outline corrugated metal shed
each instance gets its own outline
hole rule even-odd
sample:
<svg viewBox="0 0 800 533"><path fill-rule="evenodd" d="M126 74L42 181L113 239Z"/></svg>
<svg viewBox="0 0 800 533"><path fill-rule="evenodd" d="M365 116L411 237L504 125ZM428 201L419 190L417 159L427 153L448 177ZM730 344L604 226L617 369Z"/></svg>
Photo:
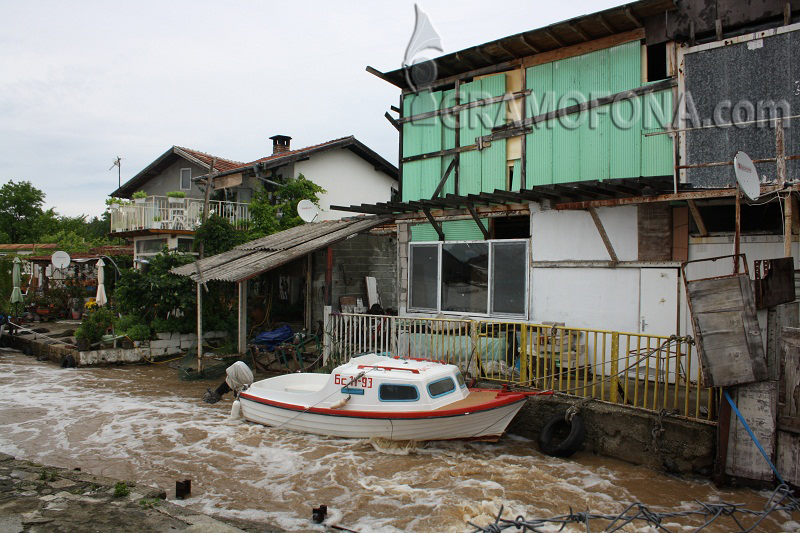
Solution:
<svg viewBox="0 0 800 533"><path fill-rule="evenodd" d="M240 282L251 278L351 236L371 229L391 221L393 217L381 216L379 217L362 217L306 224L240 245L232 250L173 269L172 274L190 277L194 282L215 280L234 282Z"/></svg>

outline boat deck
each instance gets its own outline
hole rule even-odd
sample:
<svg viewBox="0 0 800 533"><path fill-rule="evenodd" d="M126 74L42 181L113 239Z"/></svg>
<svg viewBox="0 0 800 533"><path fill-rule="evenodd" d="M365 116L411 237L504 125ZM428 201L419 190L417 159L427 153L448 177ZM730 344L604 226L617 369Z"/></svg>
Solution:
<svg viewBox="0 0 800 533"><path fill-rule="evenodd" d="M499 391L489 390L480 390L478 391L470 391L470 394L465 398L456 402L444 405L434 410L435 411L462 409L479 406L495 400Z"/></svg>

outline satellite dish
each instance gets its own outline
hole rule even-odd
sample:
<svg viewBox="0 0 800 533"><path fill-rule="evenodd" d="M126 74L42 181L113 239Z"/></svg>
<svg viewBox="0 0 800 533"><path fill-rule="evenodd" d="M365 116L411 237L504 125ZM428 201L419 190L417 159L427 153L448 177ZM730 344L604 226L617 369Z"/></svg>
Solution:
<svg viewBox="0 0 800 533"><path fill-rule="evenodd" d="M751 159L745 152L738 151L734 159L734 168L737 181L742 191L747 198L751 200L757 200L760 195L760 185L758 175Z"/></svg>
<svg viewBox="0 0 800 533"><path fill-rule="evenodd" d="M63 251L58 251L52 254L51 261L52 264L55 269L62 269L67 267L70 263L71 259L68 253Z"/></svg>
<svg viewBox="0 0 800 533"><path fill-rule="evenodd" d="M319 209L312 201L305 199L299 202L297 206L297 210L298 214L303 221L307 223L314 221L319 214Z"/></svg>

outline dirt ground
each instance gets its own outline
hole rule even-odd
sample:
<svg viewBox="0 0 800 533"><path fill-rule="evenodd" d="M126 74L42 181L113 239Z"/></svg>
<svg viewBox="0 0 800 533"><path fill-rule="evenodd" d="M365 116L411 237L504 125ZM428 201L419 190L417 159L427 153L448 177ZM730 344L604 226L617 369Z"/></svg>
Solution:
<svg viewBox="0 0 800 533"><path fill-rule="evenodd" d="M221 521L206 515L199 514L165 500L165 492L158 489L90 475L79 471L50 467L16 459L0 452L0 533L79 532L175 532L179 531L199 533L274 532L279 530L268 526L240 521Z"/></svg>

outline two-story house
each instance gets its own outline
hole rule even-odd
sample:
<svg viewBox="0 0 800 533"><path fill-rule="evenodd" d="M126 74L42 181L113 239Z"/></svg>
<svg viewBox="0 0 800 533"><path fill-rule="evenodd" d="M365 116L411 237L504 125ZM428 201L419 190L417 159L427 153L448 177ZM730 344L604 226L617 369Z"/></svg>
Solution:
<svg viewBox="0 0 800 533"><path fill-rule="evenodd" d="M770 353L770 379L730 394L758 414L759 436L773 454L778 441L778 468L798 480L796 422L776 424L780 323L797 325L797 305L789 300L794 290L782 289L784 309L758 310L744 298L751 284L735 254L745 253L751 277L770 265L765 260L790 258L790 269L798 269L798 218L796 200L800 178L800 136L795 132L800 104L800 2L764 1L640 0L444 55L422 64L386 72L367 70L400 89L401 201L338 208L397 217L400 306L405 317L467 318L507 324L503 363L514 364L515 348L521 357L520 380L543 377L548 386L570 392L655 408L679 408L688 416L700 416L700 392L681 395L676 386L703 382L696 349L689 345L674 351L639 346L641 338L684 339L701 331L716 343L720 364L764 358L758 344ZM726 426L720 434L719 471L743 478L770 480L773 474L737 421L721 410ZM737 298L709 292L715 303L703 329L695 325L684 279L718 279L722 275L742 282ZM551 322L582 329L574 341L579 348L556 353L552 332L523 325ZM578 364L591 370L592 391L570 388L563 355L588 353ZM491 361L492 325L486 325L469 339L456 338L456 346L472 346L483 365ZM418 345L431 344L434 334L404 334ZM627 345L617 345L605 332L626 332ZM708 419L716 418L714 394L706 395ZM725 462L729 440L733 460ZM608 380L611 394L601 391Z"/></svg>
<svg viewBox="0 0 800 533"><path fill-rule="evenodd" d="M421 86L413 84L413 66L384 73L368 66L367 70L400 88L401 201L337 208L376 214L395 214L399 225L400 306L407 314L465 315L533 321L558 321L578 326L667 335L692 331L679 270L679 261L731 253L736 189L732 163L737 150L751 151L766 179L775 181L775 123L725 125L748 115L749 103L728 105L726 115L713 124L718 99L796 100L789 70L765 76L766 52L796 54L792 11L781 3L734 13L721 11L715 20L698 11L697 2L642 0L454 52L432 60L427 72L435 73ZM783 254L783 225L778 201L765 206L745 200L742 210L743 231L749 234L741 245L749 260ZM785 152L789 167L784 182L800 178L795 159L800 139L786 130ZM752 91L734 89L746 79ZM750 35L754 29L774 28Z"/></svg>
<svg viewBox="0 0 800 533"><path fill-rule="evenodd" d="M247 229L250 218L248 206L255 190L264 185L271 187L290 177L303 175L327 191L319 196L319 220L337 219L350 213L331 211L330 204L355 198L366 203L389 200L397 187L397 168L352 136L298 149L291 149L291 136L277 135L272 137L273 150L271 155L248 163L234 161L179 146L172 147L110 195L115 198L130 199L125 205L111 206L111 231L114 236L133 239L136 263L161 252L165 248L183 253L191 253L194 233L203 218L206 177L214 171L208 205L209 212L228 218L234 227Z"/></svg>

